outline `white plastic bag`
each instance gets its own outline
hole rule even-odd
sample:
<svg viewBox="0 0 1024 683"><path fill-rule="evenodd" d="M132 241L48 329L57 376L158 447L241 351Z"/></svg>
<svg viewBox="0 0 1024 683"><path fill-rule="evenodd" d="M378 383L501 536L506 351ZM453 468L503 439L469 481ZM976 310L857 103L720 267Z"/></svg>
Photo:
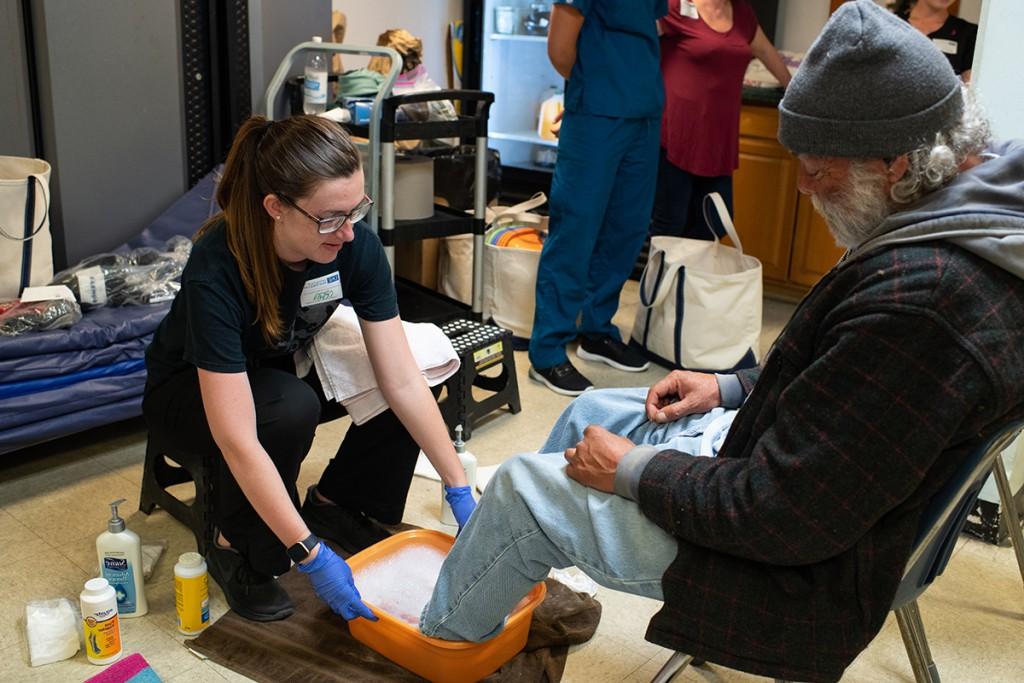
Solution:
<svg viewBox="0 0 1024 683"><path fill-rule="evenodd" d="M65 598L29 601L26 605L26 629L31 667L39 666L67 659L77 654L79 647L79 617L71 602Z"/></svg>

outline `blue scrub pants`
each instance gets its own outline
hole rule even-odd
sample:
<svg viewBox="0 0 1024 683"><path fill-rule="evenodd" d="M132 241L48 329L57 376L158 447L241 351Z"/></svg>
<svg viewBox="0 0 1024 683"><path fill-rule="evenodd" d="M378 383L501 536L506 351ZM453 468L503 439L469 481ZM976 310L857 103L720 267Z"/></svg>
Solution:
<svg viewBox="0 0 1024 683"><path fill-rule="evenodd" d="M611 321L618 307L620 290L631 272L648 231L657 175L660 117L636 118L617 118L566 112L563 118L550 199L549 233L541 253L536 288L536 305L529 354L532 366L542 370L568 361L565 345L580 335L594 336L607 335L621 341L621 335Z"/></svg>

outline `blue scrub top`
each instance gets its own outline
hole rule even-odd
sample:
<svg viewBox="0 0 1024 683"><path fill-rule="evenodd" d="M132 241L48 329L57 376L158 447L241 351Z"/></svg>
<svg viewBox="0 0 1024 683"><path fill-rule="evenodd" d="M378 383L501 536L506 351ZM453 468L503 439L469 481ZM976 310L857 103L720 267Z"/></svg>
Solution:
<svg viewBox="0 0 1024 683"><path fill-rule="evenodd" d="M668 13L667 0L556 0L556 4L563 4L577 8L584 17L577 44L577 58L566 85L565 106L569 112L625 118L661 116L664 100L664 91L660 67L656 20Z"/></svg>

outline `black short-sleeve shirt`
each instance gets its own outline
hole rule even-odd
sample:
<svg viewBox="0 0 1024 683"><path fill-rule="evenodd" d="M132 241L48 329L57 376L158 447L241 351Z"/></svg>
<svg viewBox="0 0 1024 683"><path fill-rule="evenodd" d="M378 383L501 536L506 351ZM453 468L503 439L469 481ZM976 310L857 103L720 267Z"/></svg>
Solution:
<svg viewBox="0 0 1024 683"><path fill-rule="evenodd" d="M309 263L303 272L282 268L284 279L279 299L279 311L285 333L274 344L268 344L256 319L256 308L246 295L237 263L228 249L224 222L212 228L195 244L181 278L181 289L146 352L147 392L178 372L194 367L216 372L237 373L258 366L262 360L293 353L307 344L345 298L359 317L369 321L382 321L398 316L397 301L388 263L379 239L364 223L355 224L355 240L345 244L334 261L327 264Z"/></svg>
<svg viewBox="0 0 1024 683"><path fill-rule="evenodd" d="M978 26L961 18L950 15L941 27L927 36L938 49L946 56L954 71L958 75L971 69L977 40ZM909 11L899 15L905 20L909 21Z"/></svg>

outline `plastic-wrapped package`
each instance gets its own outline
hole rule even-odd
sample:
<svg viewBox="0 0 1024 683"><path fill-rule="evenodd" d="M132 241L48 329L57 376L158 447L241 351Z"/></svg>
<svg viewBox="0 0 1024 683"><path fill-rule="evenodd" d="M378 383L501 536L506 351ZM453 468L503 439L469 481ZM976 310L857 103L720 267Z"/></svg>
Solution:
<svg viewBox="0 0 1024 683"><path fill-rule="evenodd" d="M69 327L82 319L82 310L76 302L62 299L30 302L10 301L0 302L0 336L14 336L33 331L38 331Z"/></svg>
<svg viewBox="0 0 1024 683"><path fill-rule="evenodd" d="M77 611L70 601L64 598L49 600L33 600L26 603L25 621L31 667L39 666L63 660L74 656L79 650L79 627L80 619Z"/></svg>
<svg viewBox="0 0 1024 683"><path fill-rule="evenodd" d="M399 120L417 121L456 120L457 114L454 105L450 100L445 99L425 102L404 104L399 107ZM424 66L420 65L414 69L400 75L394 85L392 91L393 95L401 95L420 92L438 91L442 90L427 73Z"/></svg>
<svg viewBox="0 0 1024 683"><path fill-rule="evenodd" d="M417 122L430 121L452 121L458 118L454 105L449 99L404 104L399 106L396 120ZM421 64L415 68L400 75L392 88L392 94L399 95L442 90L427 74L424 66ZM435 140L406 140L397 142L396 146L401 149L428 149L451 148L457 145L459 141L453 138L443 138Z"/></svg>
<svg viewBox="0 0 1024 683"><path fill-rule="evenodd" d="M191 250L192 242L184 236L174 236L166 242L164 250L142 247L122 253L103 253L86 258L76 265L57 274L51 284L70 287L84 310L102 306L116 306L153 304L173 299L180 288L180 277Z"/></svg>

